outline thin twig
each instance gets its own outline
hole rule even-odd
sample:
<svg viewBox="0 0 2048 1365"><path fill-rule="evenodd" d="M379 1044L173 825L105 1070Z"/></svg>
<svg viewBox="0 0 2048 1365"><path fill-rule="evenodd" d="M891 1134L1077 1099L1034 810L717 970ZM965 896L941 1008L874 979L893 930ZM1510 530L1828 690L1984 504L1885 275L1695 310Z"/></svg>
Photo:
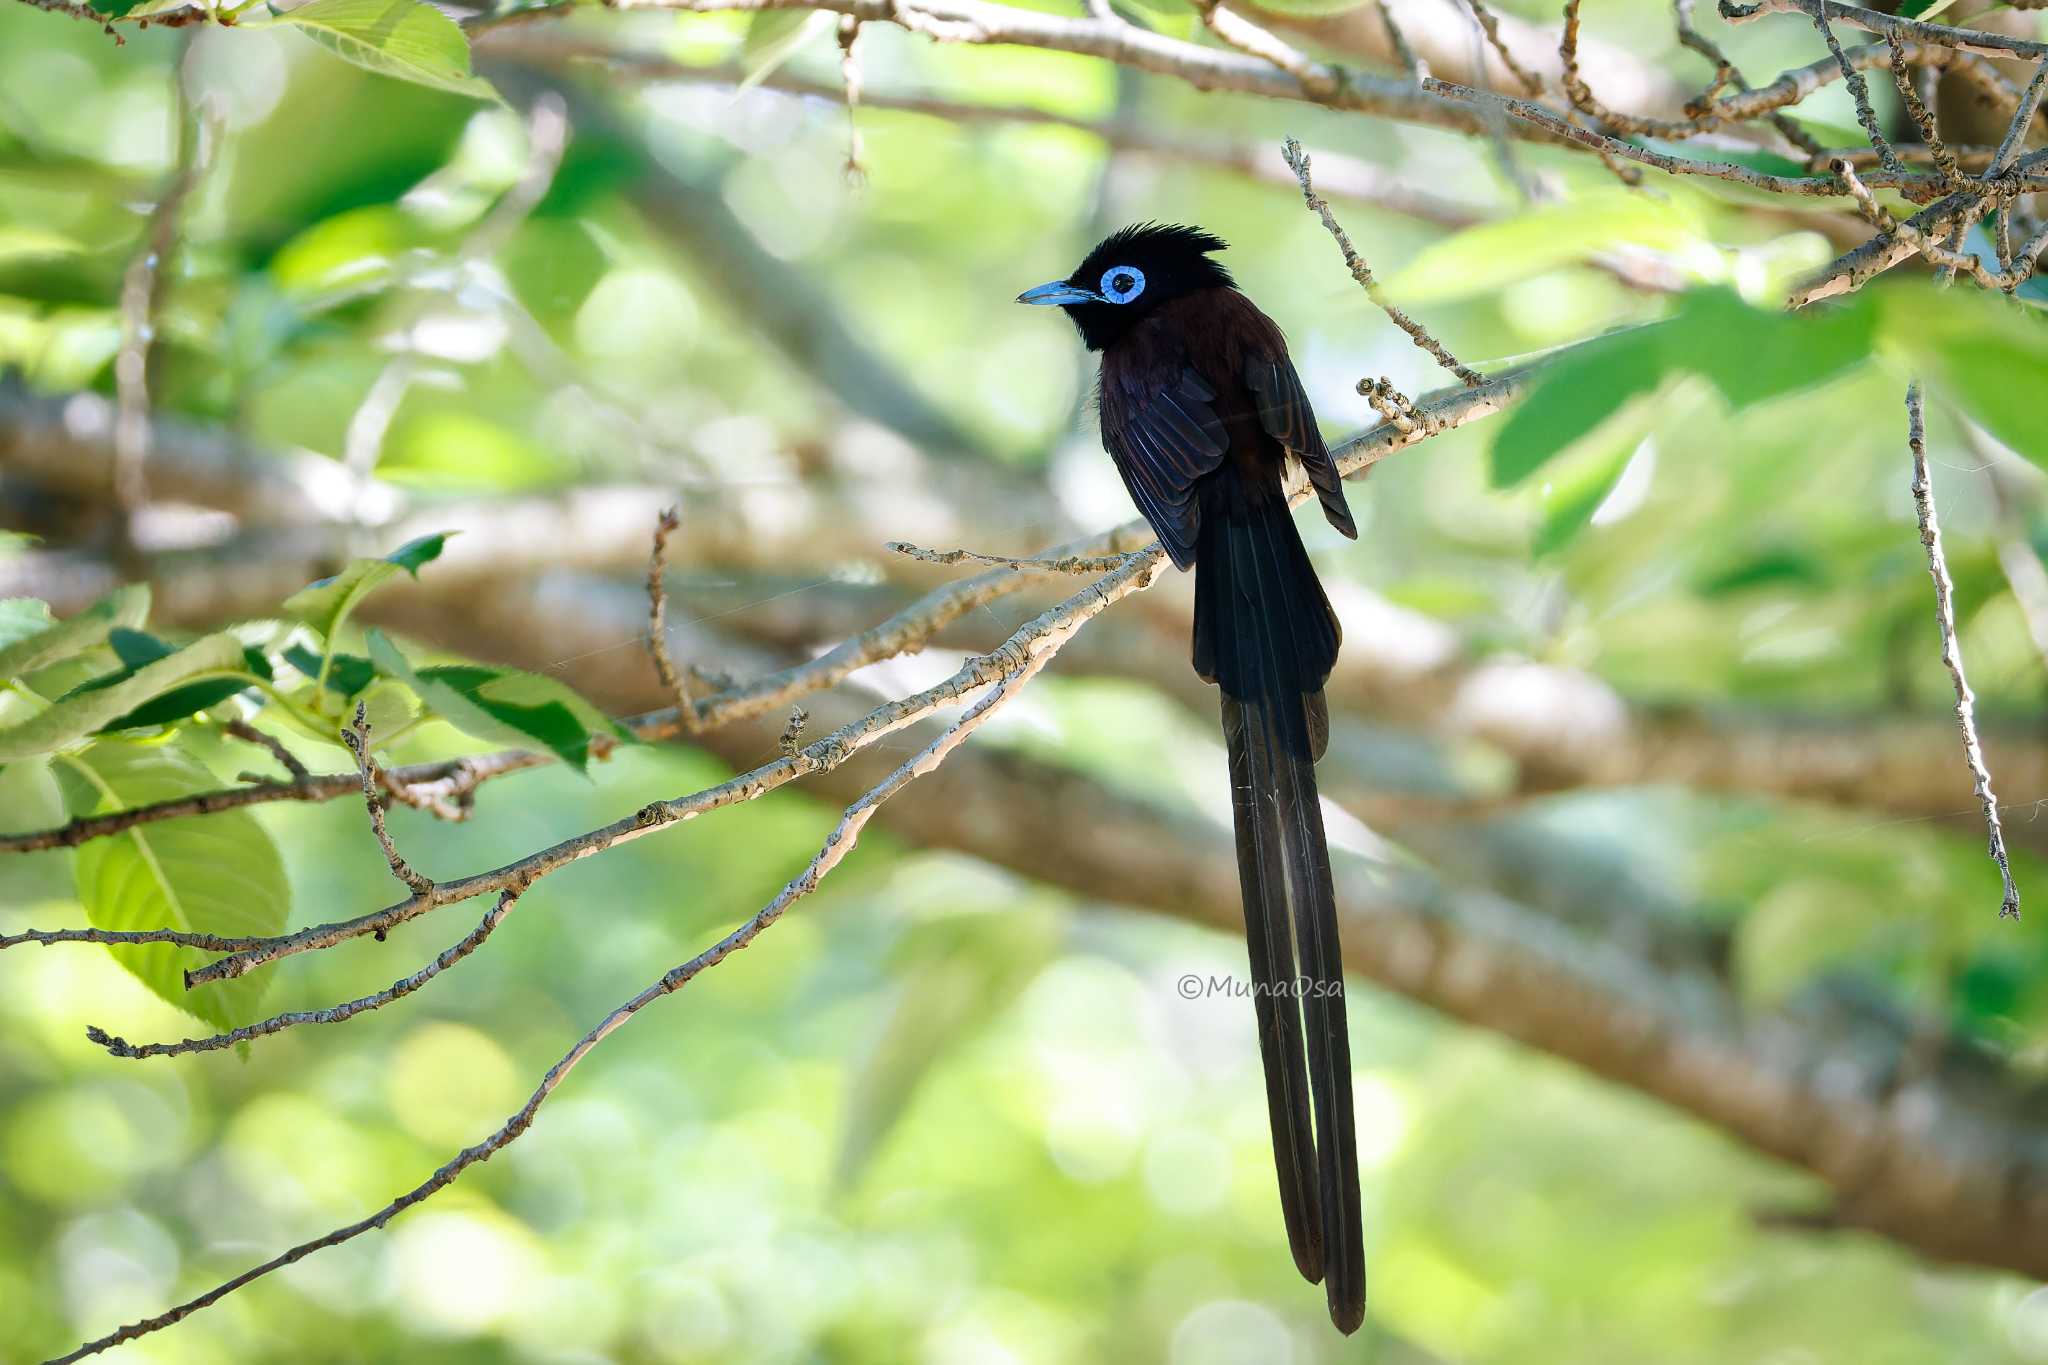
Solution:
<svg viewBox="0 0 2048 1365"><path fill-rule="evenodd" d="M1468 387L1476 387L1485 383L1485 376L1463 365L1424 328L1386 297L1366 262L1358 253L1326 202L1314 191L1310 170L1310 158L1296 139L1288 137L1283 146L1284 158L1295 173L1308 208L1319 215L1324 226L1338 244L1349 272L1376 305L1421 348Z"/></svg>
<svg viewBox="0 0 2048 1365"><path fill-rule="evenodd" d="M371 727L367 720L365 703L358 702L352 723L340 735L356 760L364 799L373 833L385 856L393 875L417 896L431 895L436 887L433 881L410 867L396 847L386 827L385 812L387 797L382 791L377 766L370 750L369 737Z"/></svg>
<svg viewBox="0 0 2048 1365"><path fill-rule="evenodd" d="M1895 36L1887 35L1886 40L1890 55L1890 68L1901 99L1948 188L1953 189L1962 180L1962 171L1955 156L1944 144L1939 134L1935 113L1921 97L1914 81L1912 69L1906 64L1904 44Z"/></svg>
<svg viewBox="0 0 2048 1365"><path fill-rule="evenodd" d="M2019 918L2020 900L2005 845L1998 808L1976 727L1973 694L1967 681L1954 617L1953 586L1943 554L1929 463L1925 451L1923 401L1917 380L1907 387L1908 438L1913 470L1911 489L1917 512L1920 538L1926 550L1936 601L1936 619L1941 641L1941 658L1951 677L1956 700L1955 715L1963 740L1964 754L1987 825L1989 854L1999 870L2004 885L2000 917Z"/></svg>
<svg viewBox="0 0 2048 1365"><path fill-rule="evenodd" d="M374 993L323 1009L287 1012L219 1034L167 1043L132 1044L95 1026L88 1026L88 1038L117 1058L134 1059L188 1054L223 1049L302 1025L341 1022L408 996L479 947L511 912L521 893L508 887L474 929L419 970Z"/></svg>
<svg viewBox="0 0 2048 1365"><path fill-rule="evenodd" d="M1861 72L1850 62L1829 21L1826 3L1814 5L1809 14L1837 64L1851 93L1857 118L1885 169L1896 173L1904 170L1883 133L1871 104L1867 84Z"/></svg>
<svg viewBox="0 0 2048 1365"><path fill-rule="evenodd" d="M696 703L697 726L707 729L761 715L838 684L860 669L917 648L940 630L1008 594L1054 580L1052 569L995 569L936 587L875 625L816 657L745 683L732 685ZM81 817L48 829L0 836L0 855L78 846L146 824L280 801L323 802L361 790L358 773L317 775L304 782L280 782L199 793L96 816ZM1530 382L1529 370L1496 377L1480 389L1453 389L1416 405L1424 425L1383 423L1346 441L1332 451L1340 472L1353 477L1433 431L1451 430L1502 411ZM552 756L522 749L378 771L388 790L442 805L465 806L479 787L494 778L553 764ZM0 949L28 944L170 942L214 952L232 952L264 945L268 940L166 931L117 931L83 928L0 934ZM1124 553L1150 545L1152 533L1144 521L1136 519L1050 549L1037 558L1055 563L1071 557ZM623 722L638 739L656 741L682 734L685 722L674 709L662 709Z"/></svg>
<svg viewBox="0 0 2048 1365"><path fill-rule="evenodd" d="M121 342L114 361L116 412L113 430L113 489L124 545L132 544L132 521L148 501L146 470L152 434L150 360L158 335L157 321L180 235L184 205L211 162L223 123L214 103L201 102L188 122L180 118L178 168L149 215L141 247L124 272L120 295ZM177 89L185 89L181 66Z"/></svg>
<svg viewBox="0 0 2048 1365"><path fill-rule="evenodd" d="M866 180L863 145L857 114L863 91L862 73L855 55L855 46L860 33L861 21L852 15L840 17L837 29L843 99L846 115L848 144L844 168L844 172L849 182L858 185Z"/></svg>
<svg viewBox="0 0 2048 1365"><path fill-rule="evenodd" d="M246 721L236 718L222 726L225 734L268 751L289 774L294 782L303 783L310 782L312 775L302 762L277 738L258 729Z"/></svg>
<svg viewBox="0 0 2048 1365"><path fill-rule="evenodd" d="M1131 558L1131 554L1115 554L1106 556L1014 557L993 555L965 549L935 550L900 541L885 543L886 550L923 562L946 565L967 562L981 563L1014 570L1035 569L1052 573L1097 574L1107 572L1120 567Z"/></svg>
<svg viewBox="0 0 2048 1365"><path fill-rule="evenodd" d="M2044 56L2038 65L2033 77L2023 92L2007 131L1992 159L1986 178L1994 178L2002 174L2021 148L2041 102L2045 82L2048 82L2048 56Z"/></svg>
<svg viewBox="0 0 2048 1365"><path fill-rule="evenodd" d="M794 757L802 746L802 737L809 720L809 713L801 704L793 706L784 728L778 739L778 751L786 757Z"/></svg>
<svg viewBox="0 0 2048 1365"><path fill-rule="evenodd" d="M1509 73L1513 76L1527 94L1537 96L1543 94L1544 86L1542 79L1525 68L1512 53L1502 37L1497 19L1482 0L1466 0L1466 4L1484 32L1485 38Z"/></svg>
<svg viewBox="0 0 2048 1365"><path fill-rule="evenodd" d="M1798 13L1819 20L1840 22L1864 31L1992 58L2039 58L2048 55L2048 43L1977 30L1897 17L1863 7L1826 0L1758 0L1754 3L1720 0L1719 11L1724 19L1733 24L1748 22L1770 13Z"/></svg>
<svg viewBox="0 0 2048 1365"><path fill-rule="evenodd" d="M1157 554L1130 562L1086 591L1097 594L1095 610L1073 615L1035 635L1007 654L990 690L946 730L849 806L808 865L752 917L700 954L674 968L606 1016L551 1067L526 1103L487 1139L458 1153L426 1180L366 1218L299 1245L159 1315L123 1326L109 1335L84 1344L51 1365L65 1365L177 1323L258 1278L321 1250L386 1225L391 1219L451 1184L463 1171L500 1151L527 1131L542 1104L580 1060L646 1006L682 988L701 973L750 944L797 901L811 892L856 846L863 828L884 802L915 779L934 770L993 713L1016 696L1086 620L1124 594L1148 583L1161 561Z"/></svg>
<svg viewBox="0 0 2048 1365"><path fill-rule="evenodd" d="M674 664L667 641L665 570L667 539L680 525L678 508L670 507L660 514L653 534L647 579L647 593L649 601L649 628L647 646L661 684L665 692L674 699L676 714L686 735L695 728L696 710L686 682Z"/></svg>
<svg viewBox="0 0 2048 1365"><path fill-rule="evenodd" d="M1969 273L1985 287L2010 292L2031 277L2037 257L2048 248L2048 226L2042 229L2021 248L2011 269L1993 272L1975 253L1955 251L1929 235L1913 220L1897 221L1882 207L1845 158L1832 163L1835 172L1849 190L1860 211L1882 236L1892 238L1911 252L1918 252L1936 266ZM1972 195L1957 213L1965 224L1973 220L1972 212L1980 215L1988 205L1981 197ZM1820 295L1811 295L1805 299L1795 292L1794 307Z"/></svg>
<svg viewBox="0 0 2048 1365"><path fill-rule="evenodd" d="M1311 99L1328 102L1344 88L1344 76L1339 68L1315 62L1273 34L1223 6L1219 0L1193 0L1205 24L1221 41L1242 52L1265 61L1294 79Z"/></svg>
<svg viewBox="0 0 2048 1365"><path fill-rule="evenodd" d="M1428 75L1428 68L1412 47L1407 37L1397 23L1387 0L1375 0L1376 10L1388 35L1389 43L1403 71L1418 84Z"/></svg>

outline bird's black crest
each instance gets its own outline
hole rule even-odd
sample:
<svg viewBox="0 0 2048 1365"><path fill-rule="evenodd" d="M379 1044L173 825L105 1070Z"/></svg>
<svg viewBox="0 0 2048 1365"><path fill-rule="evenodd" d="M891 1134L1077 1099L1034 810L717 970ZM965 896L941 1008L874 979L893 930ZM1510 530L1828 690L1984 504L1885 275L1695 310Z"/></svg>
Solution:
<svg viewBox="0 0 2048 1365"><path fill-rule="evenodd" d="M1236 287L1231 272L1210 254L1227 249L1227 242L1211 233L1191 226L1146 221L1118 230L1094 247L1064 283L1091 296L1063 301L1062 306L1091 350L1100 351L1111 345L1160 305L1203 289Z"/></svg>
<svg viewBox="0 0 2048 1365"><path fill-rule="evenodd" d="M1098 262L1104 267L1117 263L1125 255L1167 261L1178 259L1194 267L1196 273L1207 273L1213 283L1229 286L1235 284L1227 268L1206 258L1211 253L1228 250L1228 243L1214 234L1194 226L1147 221L1122 228L1103 240L1084 259L1083 270Z"/></svg>

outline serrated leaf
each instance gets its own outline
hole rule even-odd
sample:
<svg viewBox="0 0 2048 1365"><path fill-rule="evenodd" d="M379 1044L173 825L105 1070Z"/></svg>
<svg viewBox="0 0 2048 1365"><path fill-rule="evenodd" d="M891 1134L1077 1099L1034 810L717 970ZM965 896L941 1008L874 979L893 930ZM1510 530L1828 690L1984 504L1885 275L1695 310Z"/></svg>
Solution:
<svg viewBox="0 0 2048 1365"><path fill-rule="evenodd" d="M91 734L198 674L245 668L243 647L233 634L224 632L204 637L169 656L141 668L112 685L74 693L24 721L0 731L0 763L54 751Z"/></svg>
<svg viewBox="0 0 2048 1365"><path fill-rule="evenodd" d="M367 635L372 660L383 674L405 681L425 705L460 730L473 737L514 748L541 747L581 773L586 769L592 737L601 733L621 743L636 742L633 736L564 684L537 674L472 665L438 666L415 670L386 636L373 629Z"/></svg>
<svg viewBox="0 0 2048 1365"><path fill-rule="evenodd" d="M334 576L315 581L286 599L280 608L284 613L307 624L331 645L334 633L366 596L403 571L417 578L420 569L442 553L449 531L416 538L384 557L355 559Z"/></svg>
<svg viewBox="0 0 2048 1365"><path fill-rule="evenodd" d="M314 0L310 3L278 15L276 22L301 29L307 36L349 62L370 71L471 98L498 102L499 96L489 82L472 74L469 41L455 22L423 0Z"/></svg>
<svg viewBox="0 0 2048 1365"><path fill-rule="evenodd" d="M77 891L89 921L98 928L127 931L164 928L229 936L269 936L281 933L289 919L289 884L277 848L257 819L243 810L150 823L80 847L75 863ZM210 790L219 784L208 769L174 747L107 742L63 759L76 815L105 813ZM259 973L186 991L183 973L209 960L203 952L166 944L109 946L112 956L164 1000L218 1028L229 1029L256 1020L269 973Z"/></svg>
<svg viewBox="0 0 2048 1365"><path fill-rule="evenodd" d="M17 678L102 644L113 629L139 626L146 619L151 601L148 585L136 584L125 586L68 619L13 640L0 649L0 679Z"/></svg>

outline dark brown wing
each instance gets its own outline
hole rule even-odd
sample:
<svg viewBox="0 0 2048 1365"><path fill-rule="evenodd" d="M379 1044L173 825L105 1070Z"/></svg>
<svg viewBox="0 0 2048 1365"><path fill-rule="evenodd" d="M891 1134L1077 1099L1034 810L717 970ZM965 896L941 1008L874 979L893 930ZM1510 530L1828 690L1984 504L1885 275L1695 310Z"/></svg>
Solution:
<svg viewBox="0 0 2048 1365"><path fill-rule="evenodd" d="M1195 481L1219 467L1228 448L1228 435L1213 406L1218 395L1179 355L1124 356L1105 354L1101 380L1100 405L1102 438L1134 501L1179 569L1193 565L1199 522Z"/></svg>
<svg viewBox="0 0 2048 1365"><path fill-rule="evenodd" d="M1261 345L1247 349L1244 380L1252 395L1263 429L1298 458L1319 498L1328 521L1345 536L1356 539L1357 532L1339 476L1315 421L1315 417L1298 375L1282 344L1277 351Z"/></svg>

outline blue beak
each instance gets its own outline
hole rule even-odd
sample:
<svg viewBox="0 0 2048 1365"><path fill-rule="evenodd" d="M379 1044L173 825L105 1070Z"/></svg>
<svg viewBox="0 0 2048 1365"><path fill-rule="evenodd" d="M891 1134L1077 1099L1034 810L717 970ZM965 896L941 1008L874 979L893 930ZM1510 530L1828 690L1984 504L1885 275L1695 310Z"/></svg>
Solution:
<svg viewBox="0 0 2048 1365"><path fill-rule="evenodd" d="M1074 286L1064 281L1052 281L1029 289L1016 297L1019 303L1035 305L1054 305L1063 306L1091 302L1107 302L1102 296L1094 292Z"/></svg>

